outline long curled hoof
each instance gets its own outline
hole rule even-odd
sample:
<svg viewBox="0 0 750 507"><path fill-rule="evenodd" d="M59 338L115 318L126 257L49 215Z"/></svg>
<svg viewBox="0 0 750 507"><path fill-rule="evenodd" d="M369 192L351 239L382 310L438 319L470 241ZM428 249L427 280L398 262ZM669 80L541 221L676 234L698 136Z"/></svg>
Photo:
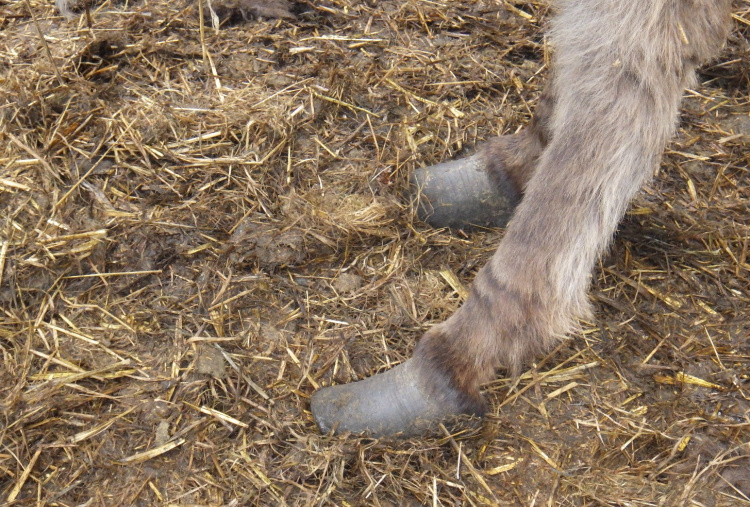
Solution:
<svg viewBox="0 0 750 507"><path fill-rule="evenodd" d="M501 174L490 177L487 170L487 161L484 154L476 154L470 157L447 162L415 170L411 179L412 200L416 206L417 216L423 221L436 228L446 227L465 230L487 227L505 227L521 197L509 179Z"/></svg>
<svg viewBox="0 0 750 507"><path fill-rule="evenodd" d="M374 437L397 436L406 437L422 435L437 428L439 423L481 418L485 409L481 402L469 400L448 386L447 382L433 379L414 360L410 359L388 371L373 376L358 382L325 388L314 393L311 400L311 409L314 419L323 434L349 432Z"/></svg>

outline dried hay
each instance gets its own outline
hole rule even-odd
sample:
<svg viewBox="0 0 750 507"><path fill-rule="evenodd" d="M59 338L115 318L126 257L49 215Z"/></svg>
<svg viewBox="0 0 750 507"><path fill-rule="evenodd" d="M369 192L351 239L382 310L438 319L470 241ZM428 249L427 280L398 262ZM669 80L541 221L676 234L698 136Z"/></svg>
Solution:
<svg viewBox="0 0 750 507"><path fill-rule="evenodd" d="M720 63L702 70L703 85L687 94L683 120L657 180L637 199L609 255L600 262L592 294L597 320L532 367L515 386L500 378L485 389L493 411L481 431L402 442L319 436L308 412L308 396L319 385L358 379L405 359L423 330L456 310L475 271L503 233L494 231L462 239L414 222L400 195L412 168L448 159L488 137L518 129L526 122L541 86L548 54L540 28L547 7L533 2L311 1L291 5L297 20L248 19L253 2L226 2L222 27L199 29L200 13L192 2L142 1L93 4L88 15L66 20L47 2L25 0L1 6L1 54L0 310L0 496L12 505L307 505L311 504L738 505L749 503L750 394L748 387L750 316L748 173L748 2L735 9L737 28Z"/></svg>

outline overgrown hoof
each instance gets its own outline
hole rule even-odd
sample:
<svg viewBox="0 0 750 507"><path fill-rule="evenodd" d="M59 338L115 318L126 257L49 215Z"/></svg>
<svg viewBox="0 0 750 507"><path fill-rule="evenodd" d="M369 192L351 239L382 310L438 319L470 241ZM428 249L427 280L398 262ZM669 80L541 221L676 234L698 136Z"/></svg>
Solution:
<svg viewBox="0 0 750 507"><path fill-rule="evenodd" d="M506 227L521 196L507 177L496 177L491 179L486 170L487 164L483 154L476 154L470 157L447 162L415 170L411 179L412 201L416 204L417 217L436 228L446 227L467 230L486 227Z"/></svg>
<svg viewBox="0 0 750 507"><path fill-rule="evenodd" d="M358 382L324 388L314 393L311 400L311 409L314 419L323 434L348 432L375 437L396 436L407 437L421 435L437 429L439 423L446 422L452 425L472 420L478 421L485 410L481 403L466 401L442 381L433 386L428 384L426 373L411 359L389 370Z"/></svg>

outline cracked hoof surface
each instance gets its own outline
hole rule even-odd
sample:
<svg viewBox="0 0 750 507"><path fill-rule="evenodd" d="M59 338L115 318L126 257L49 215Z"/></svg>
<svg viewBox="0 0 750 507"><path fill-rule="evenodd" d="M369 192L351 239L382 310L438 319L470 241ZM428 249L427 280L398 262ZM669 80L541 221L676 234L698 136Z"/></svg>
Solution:
<svg viewBox="0 0 750 507"><path fill-rule="evenodd" d="M413 360L409 360L390 370L353 383L324 388L314 393L311 400L311 411L320 430L323 434L349 432L375 437L396 436L408 437L420 435L438 428L438 423L458 418L467 420L481 418L482 406L466 410L458 400L458 396L449 389L431 389L426 385L424 373Z"/></svg>
<svg viewBox="0 0 750 507"><path fill-rule="evenodd" d="M412 201L416 203L417 217L436 228L444 227L467 230L485 227L505 227L510 219L521 197L507 178L490 179L486 170L486 162L482 155L478 154L469 157L415 170L411 179Z"/></svg>

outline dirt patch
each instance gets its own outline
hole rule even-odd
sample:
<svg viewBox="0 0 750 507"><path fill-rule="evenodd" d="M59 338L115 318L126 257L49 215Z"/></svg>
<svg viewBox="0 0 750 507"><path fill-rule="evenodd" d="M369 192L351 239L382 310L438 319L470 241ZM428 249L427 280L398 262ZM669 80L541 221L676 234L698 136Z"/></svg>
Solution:
<svg viewBox="0 0 750 507"><path fill-rule="evenodd" d="M218 28L191 2L144 1L96 3L68 21L49 2L31 1L0 5L0 140L0 354L0 495L14 505L741 505L748 502L750 311L747 118L749 5L738 2L735 30L719 63L701 69L701 84L686 94L682 120L656 179L637 199L594 277L595 321L529 368L516 385L501 376L484 388L491 408L485 425L459 434L399 442L319 435L309 413L309 396L318 386L362 378L406 359L423 332L456 310L476 271L503 235L499 230L463 237L432 230L414 220L403 194L412 169L466 153L484 139L517 130L527 122L543 84L549 55L542 30L548 7L532 2L319 1L274 4L282 13L258 12L258 1L220 3Z"/></svg>

